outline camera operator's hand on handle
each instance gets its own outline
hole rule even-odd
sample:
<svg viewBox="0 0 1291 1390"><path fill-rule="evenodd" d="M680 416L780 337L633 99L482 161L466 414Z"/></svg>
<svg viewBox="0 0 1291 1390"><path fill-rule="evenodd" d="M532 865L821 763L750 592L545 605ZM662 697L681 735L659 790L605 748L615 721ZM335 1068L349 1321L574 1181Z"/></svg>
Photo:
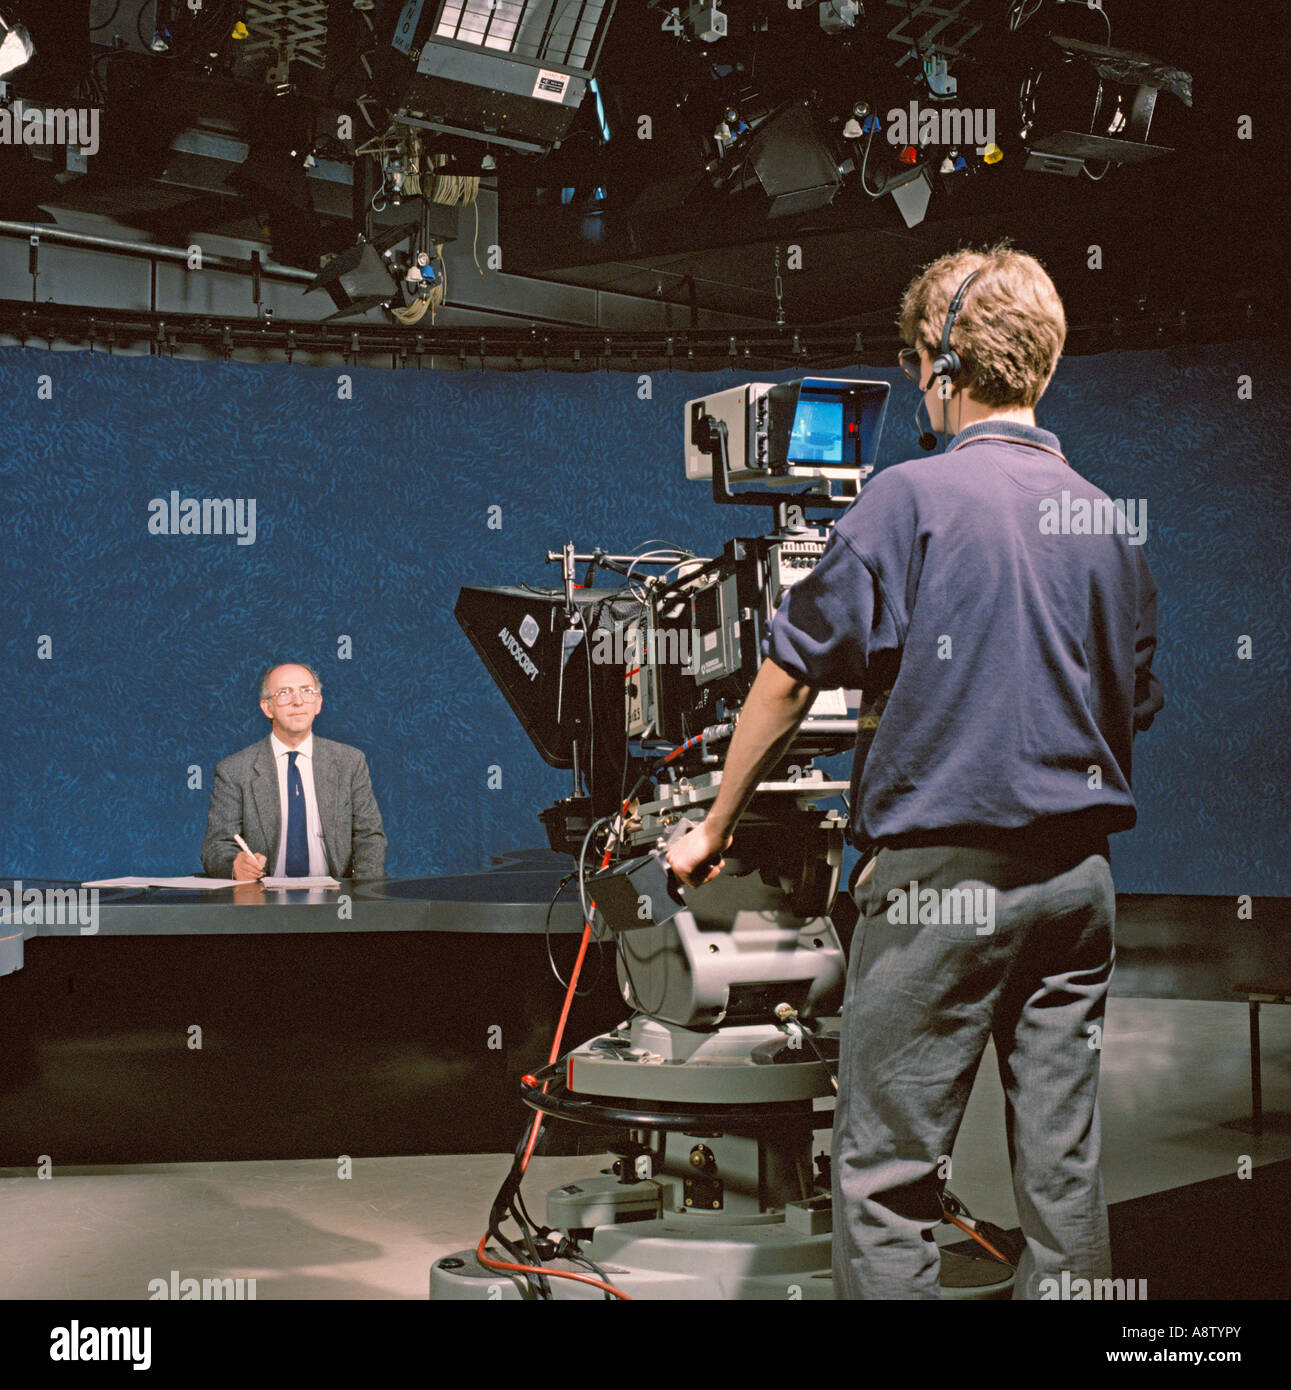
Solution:
<svg viewBox="0 0 1291 1390"><path fill-rule="evenodd" d="M694 888L709 882L720 872L724 862L721 856L732 841L733 830L764 777L784 753L815 698L816 689L797 680L770 658L762 663L738 719L716 799L704 823L673 842L666 855L668 865L682 883Z"/></svg>
<svg viewBox="0 0 1291 1390"><path fill-rule="evenodd" d="M731 836L719 836L711 828L708 820L679 837L670 847L666 856L669 867L679 880L688 887L697 888L715 878L726 862L722 856L731 841Z"/></svg>

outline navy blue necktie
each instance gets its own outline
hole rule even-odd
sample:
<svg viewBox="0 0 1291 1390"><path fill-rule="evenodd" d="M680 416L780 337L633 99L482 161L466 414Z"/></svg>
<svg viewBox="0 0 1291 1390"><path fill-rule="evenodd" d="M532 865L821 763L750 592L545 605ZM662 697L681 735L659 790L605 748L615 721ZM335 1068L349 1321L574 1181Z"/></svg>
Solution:
<svg viewBox="0 0 1291 1390"><path fill-rule="evenodd" d="M297 750L288 753L287 791L288 811L285 871L287 877L306 877L309 872L309 854L307 838L307 817L302 776L296 764Z"/></svg>

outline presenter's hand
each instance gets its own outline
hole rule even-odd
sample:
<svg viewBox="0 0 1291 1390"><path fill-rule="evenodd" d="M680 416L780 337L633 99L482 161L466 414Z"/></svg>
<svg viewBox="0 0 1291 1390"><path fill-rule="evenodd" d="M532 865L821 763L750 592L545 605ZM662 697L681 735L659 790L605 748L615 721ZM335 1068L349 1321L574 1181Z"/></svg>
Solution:
<svg viewBox="0 0 1291 1390"><path fill-rule="evenodd" d="M667 863L678 879L687 886L697 888L714 879L724 866L723 852L729 847L732 837L717 835L706 821L673 842L666 854Z"/></svg>
<svg viewBox="0 0 1291 1390"><path fill-rule="evenodd" d="M238 880L245 881L258 879L263 876L266 862L266 858L263 854L250 855L241 850L233 862L233 877Z"/></svg>

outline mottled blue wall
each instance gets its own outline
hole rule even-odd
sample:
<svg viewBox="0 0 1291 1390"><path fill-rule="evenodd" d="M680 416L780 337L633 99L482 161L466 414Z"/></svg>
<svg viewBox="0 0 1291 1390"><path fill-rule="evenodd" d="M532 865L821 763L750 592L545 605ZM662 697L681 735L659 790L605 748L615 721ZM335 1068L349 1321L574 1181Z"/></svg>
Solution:
<svg viewBox="0 0 1291 1390"><path fill-rule="evenodd" d="M636 375L353 370L353 400L337 399L338 370L0 350L4 682L0 683L0 747L5 775L0 827L0 871L30 877L196 872L213 763L268 732L253 687L266 660L299 657L319 666L326 691L318 732L366 749L390 838L389 873L404 876L481 867L494 852L543 842L535 812L567 791L567 777L541 763L451 616L461 583L557 582L541 555L565 540L626 550L652 537L710 552L730 533L759 533L764 514L716 508L701 485L685 483L681 461L682 402L740 377L654 373L652 400L640 401ZM1289 776L1287 615L1291 608L1291 489L1285 457L1289 408L1267 342L1066 359L1039 413L1078 469L1114 495L1148 498L1148 555L1161 589L1159 670L1169 706L1135 752L1140 828L1116 841L1115 870L1122 891L1291 894L1285 851ZM148 502L175 489L183 496L256 498L256 540L149 535ZM911 388L885 367L895 389L880 463L915 454ZM1254 374L1254 399L1238 400L1237 376ZM502 765L503 789L486 790L488 765ZM1236 660L1241 633L1253 637L1253 660ZM502 530L485 526L490 505L503 506ZM338 635L352 637L353 659L337 659ZM52 640L52 659L38 660L39 636ZM188 789L190 764L201 768L202 789ZM41 374L51 378L52 399L38 398Z"/></svg>

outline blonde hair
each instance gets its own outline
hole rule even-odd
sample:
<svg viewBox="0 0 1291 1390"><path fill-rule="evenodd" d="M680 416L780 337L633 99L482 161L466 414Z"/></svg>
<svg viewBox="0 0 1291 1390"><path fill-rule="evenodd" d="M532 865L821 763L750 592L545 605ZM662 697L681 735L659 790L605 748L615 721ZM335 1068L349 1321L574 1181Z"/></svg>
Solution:
<svg viewBox="0 0 1291 1390"><path fill-rule="evenodd" d="M968 289L951 331L950 343L965 365L959 381L979 403L997 407L1033 407L1047 389L1064 346L1067 328L1062 302L1052 281L1037 258L1013 249L1006 239L984 250L962 249L942 256L926 266L904 292L898 322L902 337L910 346L926 348L934 359L940 354L943 328L954 293L971 273L980 271Z"/></svg>

